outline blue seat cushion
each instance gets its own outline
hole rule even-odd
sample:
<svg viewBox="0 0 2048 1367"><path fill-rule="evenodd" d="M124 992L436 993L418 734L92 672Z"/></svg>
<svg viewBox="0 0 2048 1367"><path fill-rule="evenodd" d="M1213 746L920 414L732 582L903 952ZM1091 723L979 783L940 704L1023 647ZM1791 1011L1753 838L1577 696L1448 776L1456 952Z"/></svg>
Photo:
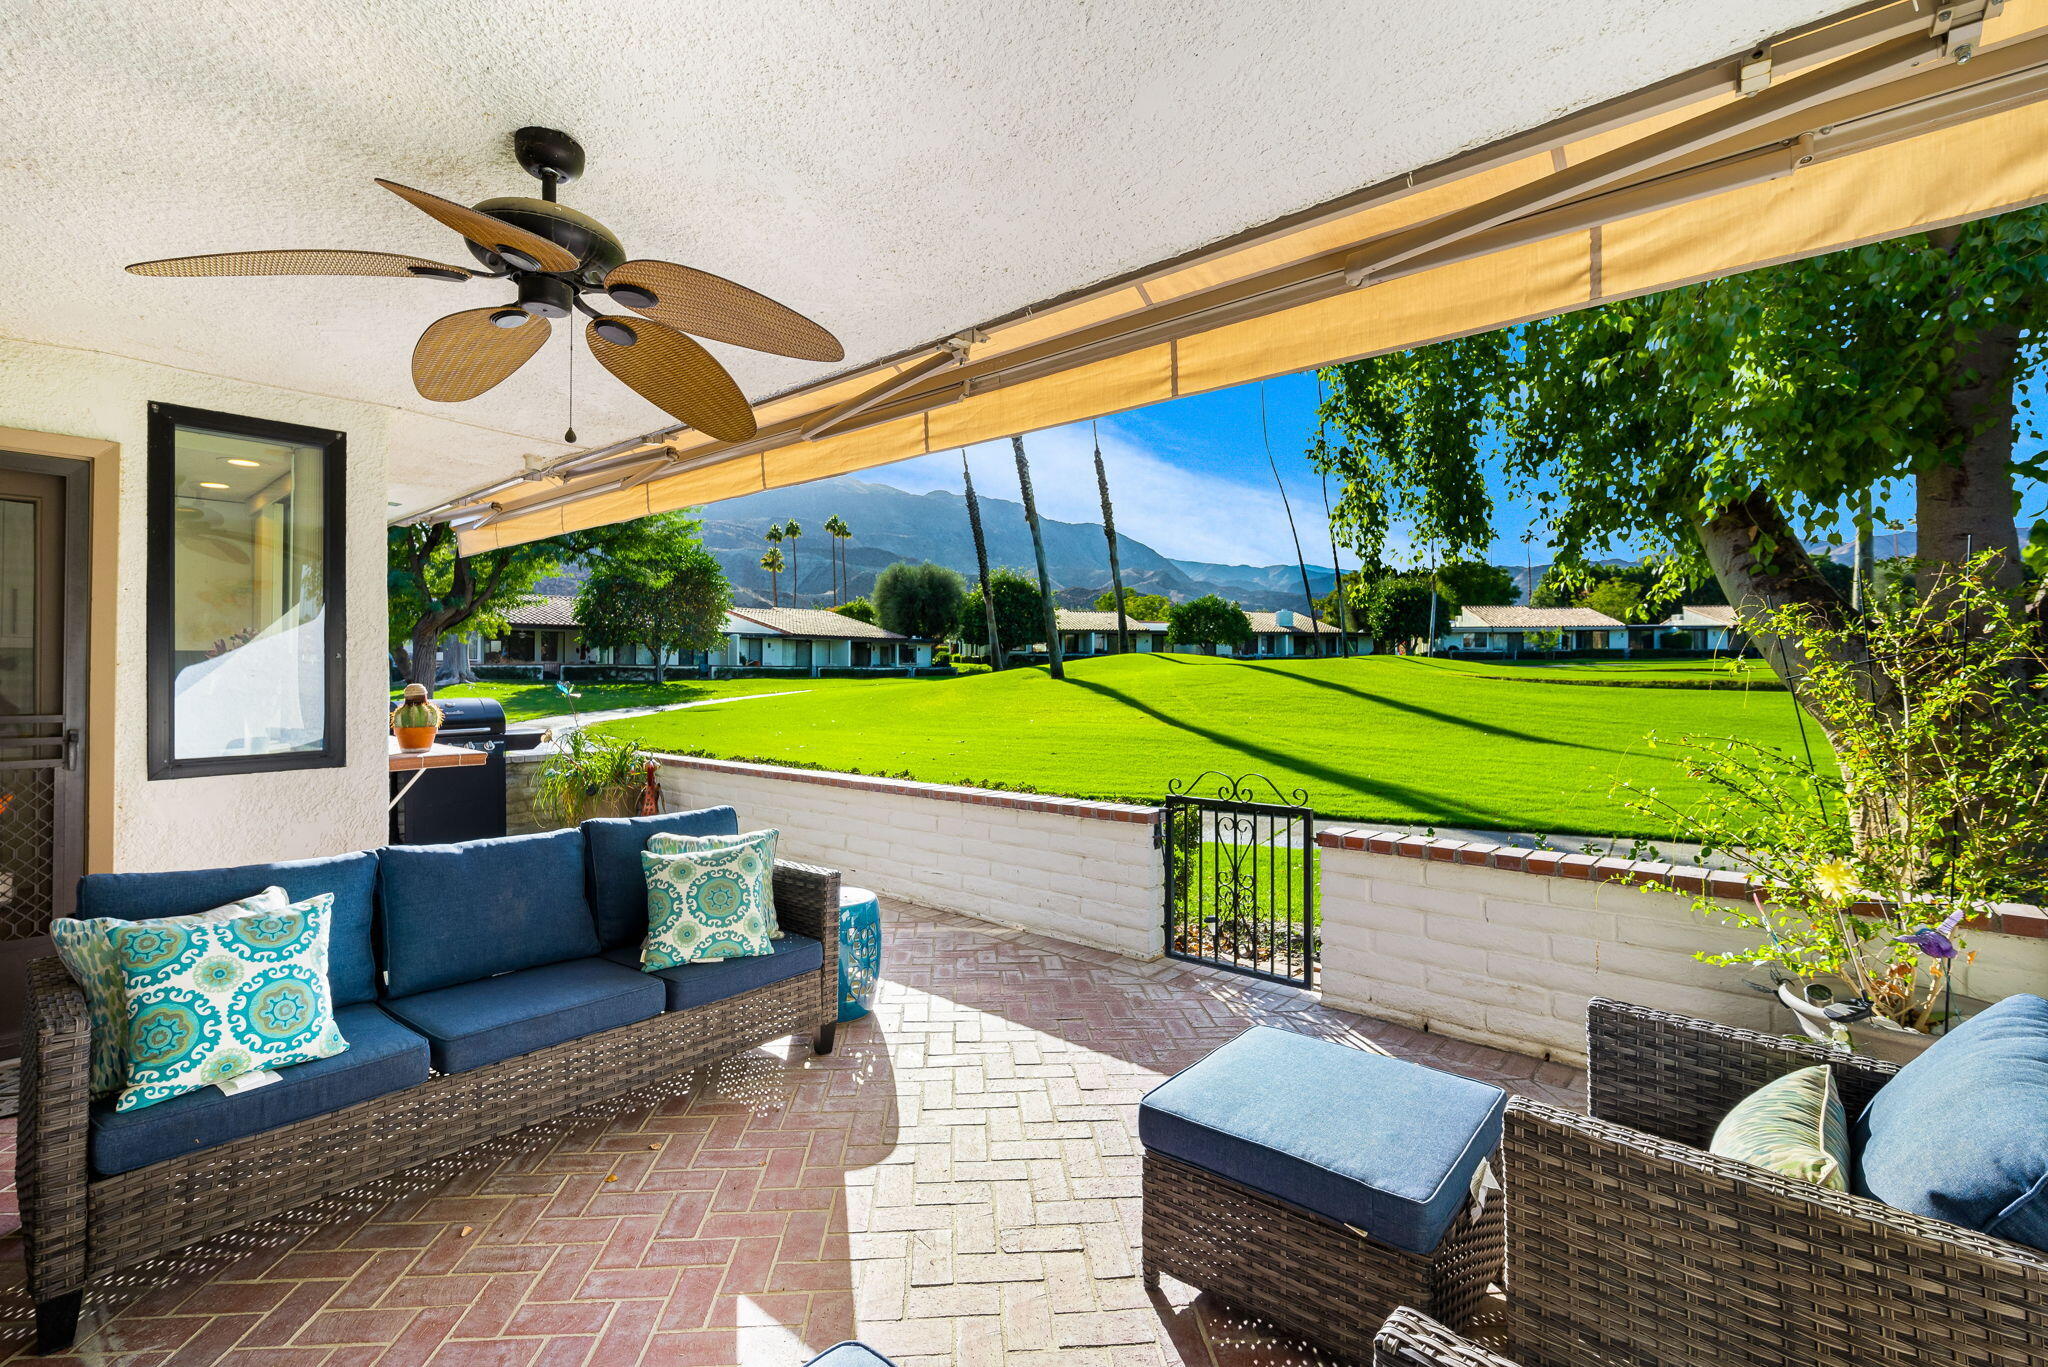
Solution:
<svg viewBox="0 0 2048 1367"><path fill-rule="evenodd" d="M665 984L667 1011L677 1011L708 1004L799 975L819 973L823 965L822 943L809 937L789 933L775 942L772 954L679 965L644 974ZM640 948L636 946L607 950L604 958L640 971Z"/></svg>
<svg viewBox="0 0 2048 1367"><path fill-rule="evenodd" d="M428 1038L434 1068L449 1073L465 1071L662 1014L664 998L663 986L652 977L601 958L591 957L526 969L384 1002L385 1009Z"/></svg>
<svg viewBox="0 0 2048 1367"><path fill-rule="evenodd" d="M631 818L596 818L582 822L589 868L589 896L602 946L607 950L629 945L638 948L648 929L647 887L640 858L650 835L661 833L700 836L739 834L738 816L734 807L724 806Z"/></svg>
<svg viewBox="0 0 2048 1367"><path fill-rule="evenodd" d="M833 1346L807 1363L804 1367L894 1367L893 1362L858 1341L846 1341Z"/></svg>
<svg viewBox="0 0 2048 1367"><path fill-rule="evenodd" d="M1498 1145L1507 1095L1500 1088L1392 1058L1284 1030L1256 1026L1154 1089L1139 1105L1139 1134L1146 1147L1357 1229L1380 1241L1421 1255L1433 1251L1466 1199L1475 1172Z"/></svg>
<svg viewBox="0 0 2048 1367"><path fill-rule="evenodd" d="M136 1169L346 1107L423 1083L429 1076L429 1042L369 1002L337 1008L335 1022L350 1046L343 1054L280 1068L277 1081L230 1097L210 1085L137 1110L115 1113L109 1100L94 1104L90 1112L89 1160L93 1171L104 1176Z"/></svg>
<svg viewBox="0 0 2048 1367"><path fill-rule="evenodd" d="M330 928L329 982L336 1007L377 999L377 966L371 938L379 860L374 852L357 852L335 856L203 870L92 874L79 880L78 918L111 917L131 921L202 913L241 899L274 885L282 887L291 901L298 902L324 892L335 895Z"/></svg>
<svg viewBox="0 0 2048 1367"><path fill-rule="evenodd" d="M522 969L593 956L600 948L586 895L582 831L569 830L438 845L390 846L380 852L381 932L386 997L404 997Z"/></svg>
<svg viewBox="0 0 2048 1367"><path fill-rule="evenodd" d="M1910 1062L1875 1094L1852 1126L1851 1143L1857 1159L1853 1190L1892 1206L2039 1249L2048 1249L2048 999L2024 994L2006 998L1959 1025Z"/></svg>

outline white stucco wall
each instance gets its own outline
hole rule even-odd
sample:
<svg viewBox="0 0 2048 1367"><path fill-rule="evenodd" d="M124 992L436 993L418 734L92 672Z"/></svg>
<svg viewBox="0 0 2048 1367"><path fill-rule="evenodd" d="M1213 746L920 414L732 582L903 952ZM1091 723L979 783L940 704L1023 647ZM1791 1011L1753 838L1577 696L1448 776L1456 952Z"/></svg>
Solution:
<svg viewBox="0 0 2048 1367"><path fill-rule="evenodd" d="M896 897L1141 958L1157 958L1163 951L1163 861L1154 843L1157 809L675 757L660 774L664 798L670 810L729 804L737 808L743 828L777 827L782 857L840 869L846 882Z"/></svg>
<svg viewBox="0 0 2048 1367"><path fill-rule="evenodd" d="M92 667L114 669L116 682L112 734L94 734L89 743L114 747L112 868L123 870L199 867L337 852L383 843L387 786L384 704L387 689L384 564L389 409L266 387L81 350L0 340L0 425L109 441L119 444L118 582L116 655ZM346 432L347 768L150 781L147 776L145 650L147 416L152 400Z"/></svg>

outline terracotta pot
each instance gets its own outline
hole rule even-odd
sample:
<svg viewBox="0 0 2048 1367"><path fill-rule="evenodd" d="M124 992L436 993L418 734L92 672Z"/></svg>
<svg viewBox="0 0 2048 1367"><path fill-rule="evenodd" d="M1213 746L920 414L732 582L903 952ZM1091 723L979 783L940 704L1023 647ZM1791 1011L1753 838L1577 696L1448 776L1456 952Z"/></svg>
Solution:
<svg viewBox="0 0 2048 1367"><path fill-rule="evenodd" d="M412 751L420 751L432 748L439 728L431 727L395 727L394 732L401 750Z"/></svg>

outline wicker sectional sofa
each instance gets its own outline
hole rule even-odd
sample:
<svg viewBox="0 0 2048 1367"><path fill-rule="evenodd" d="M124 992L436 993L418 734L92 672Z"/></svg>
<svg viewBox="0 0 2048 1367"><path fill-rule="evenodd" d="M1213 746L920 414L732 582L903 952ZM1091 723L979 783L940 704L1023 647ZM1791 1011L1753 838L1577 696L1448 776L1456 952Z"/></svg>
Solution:
<svg viewBox="0 0 2048 1367"><path fill-rule="evenodd" d="M1513 1358L1529 1367L1606 1363L1645 1367L1740 1364L1746 1367L2037 1367L2048 1360L2048 1253L1708 1153L1713 1128L1738 1101L1769 1080L1817 1063L1829 1066L1853 1117L1898 1067L1827 1047L1596 998L1589 1007L1589 1116L1516 1098L1508 1106L1502 1152L1508 1211L1508 1308Z"/></svg>
<svg viewBox="0 0 2048 1367"><path fill-rule="evenodd" d="M283 1070L277 1083L230 1097L211 1088L123 1114L89 1096L91 1036L84 996L54 957L31 964L22 1062L17 1177L39 1353L69 1346L87 1284L119 1269L785 1035L812 1034L817 1052L830 1052L837 1011L837 872L781 862L774 872L775 909L785 933L774 955L642 973L636 955L646 909L637 853L653 829L712 835L738 830L731 807L452 846L421 846L226 870L89 876L81 886L79 915L136 919L204 910L276 883L295 898L335 893L329 977L348 1053Z"/></svg>

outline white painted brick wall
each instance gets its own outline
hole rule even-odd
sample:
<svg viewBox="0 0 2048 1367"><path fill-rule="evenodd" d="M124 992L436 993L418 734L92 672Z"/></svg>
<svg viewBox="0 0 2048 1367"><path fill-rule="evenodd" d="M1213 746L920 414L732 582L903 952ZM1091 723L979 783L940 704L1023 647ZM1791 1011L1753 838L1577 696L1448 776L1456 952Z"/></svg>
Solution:
<svg viewBox="0 0 2048 1367"><path fill-rule="evenodd" d="M908 784L883 791L823 785L801 771L736 770L667 765L660 774L665 801L670 810L727 804L737 807L743 827L778 827L784 857L839 868L846 881L887 895L1140 958L1157 958L1163 951L1163 861L1154 844L1155 825L957 800L940 787L917 792Z"/></svg>
<svg viewBox="0 0 2048 1367"><path fill-rule="evenodd" d="M1743 984L1743 971L1699 962L1699 950L1739 950L1755 942L1744 931L1717 925L1694 911L1690 898L1619 885L1325 846L1322 857L1322 995L1328 1004L1471 1041L1583 1065L1586 1000L1604 996L1780 1033L1795 1028L1787 1011ZM2048 940L1979 931L1968 937L1978 959L1958 975L1958 990L1992 1000L2016 992L2048 992Z"/></svg>

